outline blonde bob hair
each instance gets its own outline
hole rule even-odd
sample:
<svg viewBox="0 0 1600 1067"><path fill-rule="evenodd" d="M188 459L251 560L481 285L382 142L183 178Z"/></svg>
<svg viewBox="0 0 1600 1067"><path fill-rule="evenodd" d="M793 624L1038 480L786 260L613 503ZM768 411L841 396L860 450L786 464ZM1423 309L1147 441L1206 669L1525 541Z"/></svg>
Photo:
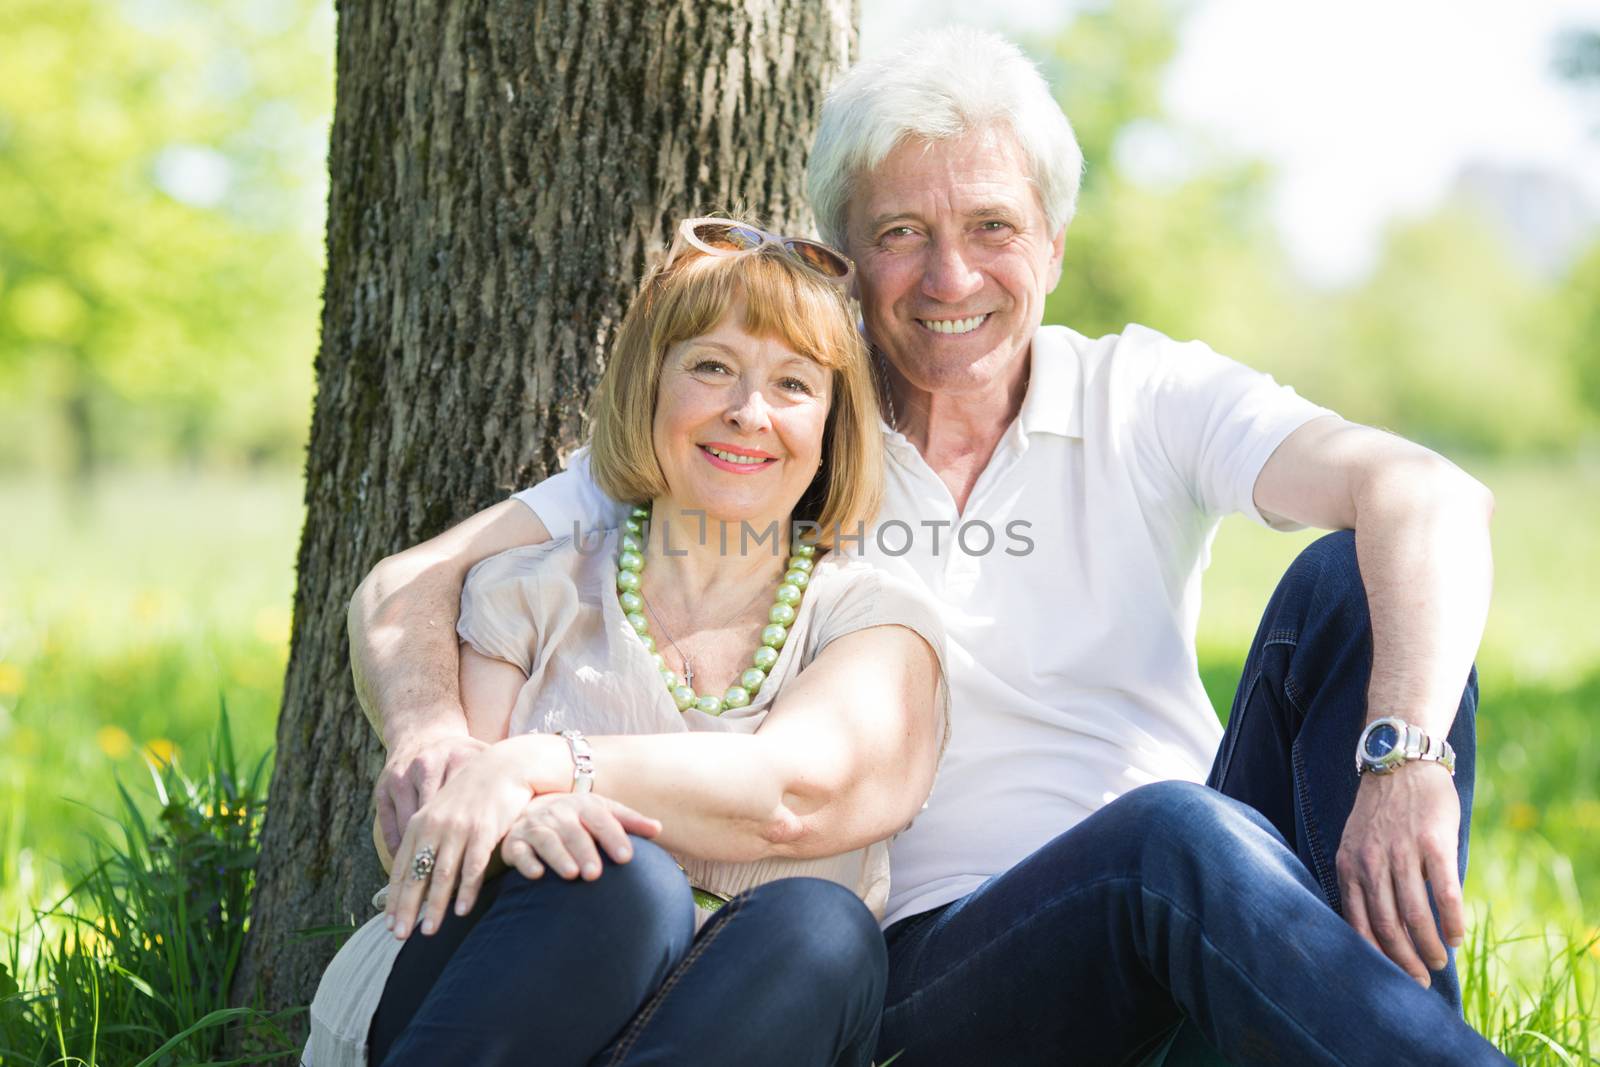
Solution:
<svg viewBox="0 0 1600 1067"><path fill-rule="evenodd" d="M672 346L713 330L742 296L745 330L755 335L775 338L832 372L832 399L824 430L821 467L791 512L790 523L816 524L818 545L832 548L840 534L853 535L874 519L883 493L883 456L877 396L867 348L856 327L850 303L836 286L773 246L741 255L713 256L691 249L648 277L620 325L591 410L590 464L595 483L613 499L626 502L649 501L668 489L654 450L652 431L662 367Z"/></svg>

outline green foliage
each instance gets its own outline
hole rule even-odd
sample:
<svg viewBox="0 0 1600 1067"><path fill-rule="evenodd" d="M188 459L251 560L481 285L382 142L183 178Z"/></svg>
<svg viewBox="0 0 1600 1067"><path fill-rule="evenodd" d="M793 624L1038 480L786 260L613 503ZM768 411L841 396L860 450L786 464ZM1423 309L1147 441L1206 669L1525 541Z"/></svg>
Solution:
<svg viewBox="0 0 1600 1067"><path fill-rule="evenodd" d="M1374 274L1352 292L1331 297L1314 361L1294 369L1292 382L1307 381L1306 391L1358 421L1393 428L1444 449L1477 453L1547 451L1573 447L1600 407L1585 409L1576 388L1574 365L1561 350L1563 323L1550 285L1536 281L1516 264L1497 233L1465 204L1448 204L1429 217L1392 228L1383 258Z"/></svg>
<svg viewBox="0 0 1600 1067"><path fill-rule="evenodd" d="M11 936L7 964L0 978L0 1059L7 1063L164 1064L217 1062L226 1052L228 1039L240 1030L269 1051L228 1062L265 1062L291 1051L280 1015L229 1006L229 989L242 952L253 884L258 834L265 804L265 756L248 768L237 760L225 707L200 777L191 780L174 761L149 766L160 813L147 821L136 799L119 785L121 843L99 842L95 863L80 875L60 902L38 913L30 930Z"/></svg>
<svg viewBox="0 0 1600 1067"><path fill-rule="evenodd" d="M1353 420L1389 428L1439 448L1482 454L1572 452L1600 431L1600 243L1563 281L1536 277L1520 266L1499 230L1467 203L1453 202L1391 227L1373 274L1347 290L1318 290L1295 275L1267 215L1271 174L1262 164L1222 151L1171 118L1161 100L1162 76L1175 51L1177 29L1189 5L1161 0L1136 0L1086 10L1056 39L1031 43L1078 133L1087 167L1077 216L1069 229L1063 280L1047 303L1046 318L1096 337L1137 321L1182 339L1197 338L1275 376ZM1175 173L1134 165L1141 142L1177 160Z"/></svg>
<svg viewBox="0 0 1600 1067"><path fill-rule="evenodd" d="M1574 370L1579 396L1590 411L1600 411L1600 298L1600 243L1576 262L1553 299L1553 316L1564 330L1559 353Z"/></svg>
<svg viewBox="0 0 1600 1067"><path fill-rule="evenodd" d="M9 0L1 26L7 73L0 85L0 394L20 398L0 407L0 462L38 464L67 452L80 474L107 456L200 456L221 443L239 458L292 455L306 423L319 272L320 171L331 92L329 21L321 4L158 0L113 5L90 0Z"/></svg>

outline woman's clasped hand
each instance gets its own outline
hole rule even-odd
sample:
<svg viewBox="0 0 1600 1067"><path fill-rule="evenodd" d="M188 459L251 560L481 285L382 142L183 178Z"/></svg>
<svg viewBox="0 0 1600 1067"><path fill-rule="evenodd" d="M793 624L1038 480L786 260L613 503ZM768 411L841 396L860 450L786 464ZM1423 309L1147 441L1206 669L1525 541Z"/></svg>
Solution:
<svg viewBox="0 0 1600 1067"><path fill-rule="evenodd" d="M547 868L563 878L597 879L602 871L600 849L615 863L626 863L632 855L629 833L650 839L660 832L661 824L612 799L592 793L550 793L535 795L526 773L529 747L543 743L556 758L565 758L565 743L553 736L511 738L488 747L459 770L409 822L396 856L412 860L393 864L386 905L386 925L401 940L417 929L426 936L435 932L453 897L455 914L466 915L473 909L485 878L496 872L495 860L533 880L542 876Z"/></svg>

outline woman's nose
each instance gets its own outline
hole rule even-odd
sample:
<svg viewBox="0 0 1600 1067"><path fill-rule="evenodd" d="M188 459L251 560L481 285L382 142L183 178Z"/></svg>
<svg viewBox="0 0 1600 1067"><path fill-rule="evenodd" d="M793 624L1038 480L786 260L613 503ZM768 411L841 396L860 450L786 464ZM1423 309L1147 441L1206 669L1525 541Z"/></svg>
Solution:
<svg viewBox="0 0 1600 1067"><path fill-rule="evenodd" d="M725 415L725 419L732 425L744 432L759 432L770 428L770 408L760 390L752 385L740 385L738 397L734 398Z"/></svg>

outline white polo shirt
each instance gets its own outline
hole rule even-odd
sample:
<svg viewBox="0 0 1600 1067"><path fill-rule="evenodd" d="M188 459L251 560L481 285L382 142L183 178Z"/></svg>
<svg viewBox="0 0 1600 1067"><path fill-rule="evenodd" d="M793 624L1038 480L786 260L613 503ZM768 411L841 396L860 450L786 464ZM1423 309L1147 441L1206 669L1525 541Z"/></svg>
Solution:
<svg viewBox="0 0 1600 1067"><path fill-rule="evenodd" d="M1205 780L1222 731L1199 678L1195 646L1201 576L1219 520L1235 510L1265 522L1253 504L1253 485L1267 458L1294 429L1329 411L1197 342L1179 343L1139 325L1094 341L1064 327L1046 326L1034 338L1030 384L1022 406L959 514L950 492L904 436L886 427L886 492L883 510L860 549L866 559L928 588L942 609L952 698L952 736L928 807L892 844L891 894L884 925L954 900L1010 867L1111 800L1142 784L1164 779ZM619 508L594 487L581 451L567 471L517 495L556 534L615 522Z"/></svg>

